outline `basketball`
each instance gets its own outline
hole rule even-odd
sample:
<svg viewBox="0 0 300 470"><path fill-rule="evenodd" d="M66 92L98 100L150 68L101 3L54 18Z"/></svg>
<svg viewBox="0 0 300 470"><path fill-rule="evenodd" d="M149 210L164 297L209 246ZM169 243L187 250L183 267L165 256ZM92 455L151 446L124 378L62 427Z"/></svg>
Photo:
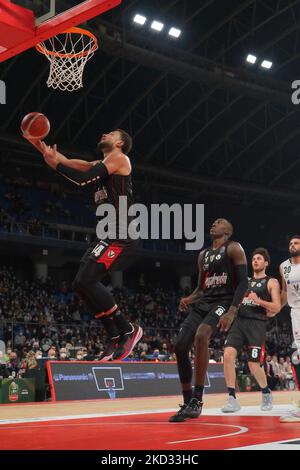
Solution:
<svg viewBox="0 0 300 470"><path fill-rule="evenodd" d="M45 138L48 134L50 130L50 123L47 117L41 113L35 112L31 112L24 117L21 124L21 130L24 135L29 138L36 139L41 139Z"/></svg>

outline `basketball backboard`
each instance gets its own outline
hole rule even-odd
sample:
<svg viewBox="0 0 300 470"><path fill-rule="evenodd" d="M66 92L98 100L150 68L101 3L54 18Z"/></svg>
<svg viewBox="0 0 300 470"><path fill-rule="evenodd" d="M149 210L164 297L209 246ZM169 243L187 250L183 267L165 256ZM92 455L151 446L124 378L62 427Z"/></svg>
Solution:
<svg viewBox="0 0 300 470"><path fill-rule="evenodd" d="M74 0L70 1L60 0L0 0L0 63L34 46L39 43L64 31L69 28L76 26L113 8L121 4L122 0Z"/></svg>

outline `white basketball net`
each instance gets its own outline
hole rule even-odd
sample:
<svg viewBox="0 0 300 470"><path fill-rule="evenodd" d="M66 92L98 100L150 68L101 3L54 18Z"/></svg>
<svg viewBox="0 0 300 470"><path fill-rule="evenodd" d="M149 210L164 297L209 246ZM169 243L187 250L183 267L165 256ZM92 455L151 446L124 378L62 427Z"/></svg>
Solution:
<svg viewBox="0 0 300 470"><path fill-rule="evenodd" d="M52 88L71 92L79 89L83 87L83 74L86 63L94 54L98 47L96 39L86 34L75 32L66 32L53 37L39 44L37 49L46 56L50 63L50 70L47 85Z"/></svg>

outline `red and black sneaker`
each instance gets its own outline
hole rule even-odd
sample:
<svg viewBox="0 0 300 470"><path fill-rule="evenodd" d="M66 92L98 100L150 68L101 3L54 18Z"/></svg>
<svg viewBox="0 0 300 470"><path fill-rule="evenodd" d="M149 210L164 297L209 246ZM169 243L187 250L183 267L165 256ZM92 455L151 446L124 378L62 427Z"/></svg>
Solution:
<svg viewBox="0 0 300 470"><path fill-rule="evenodd" d="M127 357L132 351L135 346L141 338L143 334L143 331L141 327L136 325L132 325L132 331L121 336L118 342L118 345L113 355L113 360L121 360Z"/></svg>
<svg viewBox="0 0 300 470"><path fill-rule="evenodd" d="M103 352L101 354L99 358L99 362L101 362L108 361L112 359L113 355L116 350L120 336L115 336L117 337L111 337L107 346Z"/></svg>

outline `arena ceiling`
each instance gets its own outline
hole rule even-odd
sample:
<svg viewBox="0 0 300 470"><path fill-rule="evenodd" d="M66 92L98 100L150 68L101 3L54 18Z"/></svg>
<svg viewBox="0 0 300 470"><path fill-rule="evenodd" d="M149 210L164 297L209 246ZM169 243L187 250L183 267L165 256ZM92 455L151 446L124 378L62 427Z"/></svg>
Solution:
<svg viewBox="0 0 300 470"><path fill-rule="evenodd" d="M299 202L300 172L300 107L291 102L291 82L300 78L300 0L123 0L122 6L90 22L88 26L100 39L100 50L88 64L84 78L85 85L82 91L71 94L48 90L46 83L49 66L47 61L33 50L27 52L0 65L1 79L7 83L7 104L0 106L1 121L0 134L2 159L19 158L30 151L27 145L21 142L18 131L20 119L28 112L36 110L43 112L50 118L53 130L48 142L55 143L67 154L91 158L99 135L104 131L119 127L126 129L134 136L135 143L132 155L137 178L150 185L197 191L221 196L254 199L291 204ZM176 41L133 25L132 18L136 12L179 27L183 32L182 37ZM254 53L260 58L266 58L274 62L270 71L244 63L247 53Z"/></svg>

